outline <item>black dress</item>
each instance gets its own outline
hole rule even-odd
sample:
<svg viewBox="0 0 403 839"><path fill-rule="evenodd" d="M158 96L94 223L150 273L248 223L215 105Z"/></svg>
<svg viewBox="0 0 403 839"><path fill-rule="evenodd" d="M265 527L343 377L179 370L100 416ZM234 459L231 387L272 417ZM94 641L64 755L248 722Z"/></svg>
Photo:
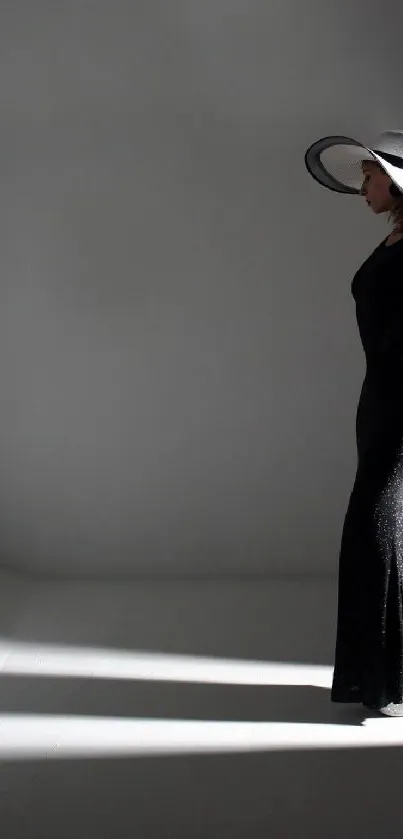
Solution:
<svg viewBox="0 0 403 839"><path fill-rule="evenodd" d="M358 459L357 470L343 526L339 558L338 611L335 663L331 696L332 702L357 702L378 707L403 701L403 239L388 247L383 241L363 264L354 277L351 287L356 306L357 323L366 359L366 370L356 415L356 434Z"/></svg>

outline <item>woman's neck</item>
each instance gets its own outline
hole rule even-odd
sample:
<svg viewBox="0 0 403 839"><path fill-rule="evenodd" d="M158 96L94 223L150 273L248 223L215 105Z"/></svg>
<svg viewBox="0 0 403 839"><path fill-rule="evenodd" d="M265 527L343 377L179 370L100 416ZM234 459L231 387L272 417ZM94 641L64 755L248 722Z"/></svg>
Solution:
<svg viewBox="0 0 403 839"><path fill-rule="evenodd" d="M394 228L392 232L389 235L386 240L386 245L392 245L399 241L403 238L403 230Z"/></svg>

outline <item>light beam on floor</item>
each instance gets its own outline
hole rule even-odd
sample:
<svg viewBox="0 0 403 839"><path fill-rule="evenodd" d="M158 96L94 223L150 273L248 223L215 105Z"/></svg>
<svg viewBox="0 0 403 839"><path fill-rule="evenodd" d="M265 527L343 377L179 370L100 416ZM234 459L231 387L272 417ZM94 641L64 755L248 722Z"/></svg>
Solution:
<svg viewBox="0 0 403 839"><path fill-rule="evenodd" d="M403 745L403 719L383 717L369 718L359 724L280 722L251 722L98 717L90 716L38 714L7 714L0 715L0 760L8 760L126 757L207 753L253 752L308 749L312 750ZM307 664L235 660L193 656L74 647L10 641L4 638L0 643L0 672L5 679L10 674L50 677L137 680L261 686L276 685L331 687L332 667Z"/></svg>
<svg viewBox="0 0 403 839"><path fill-rule="evenodd" d="M398 746L403 745L403 724L389 718L368 721L364 727L328 724L240 722L146 719L123 719L95 717L36 715L8 715L0 715L0 760L10 759L14 760L123 757L215 753L236 753L290 750Z"/></svg>
<svg viewBox="0 0 403 839"><path fill-rule="evenodd" d="M332 668L328 666L294 663L236 660L207 657L148 652L134 652L112 649L100 649L8 641L4 638L0 643L0 673L105 679L114 679L245 685L308 685L329 688L332 680Z"/></svg>

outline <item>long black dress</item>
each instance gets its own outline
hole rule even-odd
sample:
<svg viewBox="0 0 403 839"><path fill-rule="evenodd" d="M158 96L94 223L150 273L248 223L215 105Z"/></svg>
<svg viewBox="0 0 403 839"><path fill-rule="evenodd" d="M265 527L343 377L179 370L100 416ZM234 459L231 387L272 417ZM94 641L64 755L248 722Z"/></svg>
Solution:
<svg viewBox="0 0 403 839"><path fill-rule="evenodd" d="M358 328L366 359L366 370L356 415L356 432L358 459L357 470L343 526L339 558L338 611L335 663L331 696L332 702L355 702L380 707L392 702L403 702L403 239L389 246L383 241L362 265L353 278L351 291L355 301Z"/></svg>

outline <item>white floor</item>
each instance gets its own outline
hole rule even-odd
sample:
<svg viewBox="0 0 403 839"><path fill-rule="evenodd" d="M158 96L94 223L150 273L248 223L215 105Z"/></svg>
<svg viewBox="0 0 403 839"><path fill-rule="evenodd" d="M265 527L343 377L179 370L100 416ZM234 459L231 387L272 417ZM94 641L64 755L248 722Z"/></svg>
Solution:
<svg viewBox="0 0 403 839"><path fill-rule="evenodd" d="M330 704L337 597L336 579L196 582L78 583L32 582L2 574L0 594L0 820L4 839L117 839L121 837L195 839L311 836L320 839L383 837L400 823L403 721L365 713L361 706Z"/></svg>

